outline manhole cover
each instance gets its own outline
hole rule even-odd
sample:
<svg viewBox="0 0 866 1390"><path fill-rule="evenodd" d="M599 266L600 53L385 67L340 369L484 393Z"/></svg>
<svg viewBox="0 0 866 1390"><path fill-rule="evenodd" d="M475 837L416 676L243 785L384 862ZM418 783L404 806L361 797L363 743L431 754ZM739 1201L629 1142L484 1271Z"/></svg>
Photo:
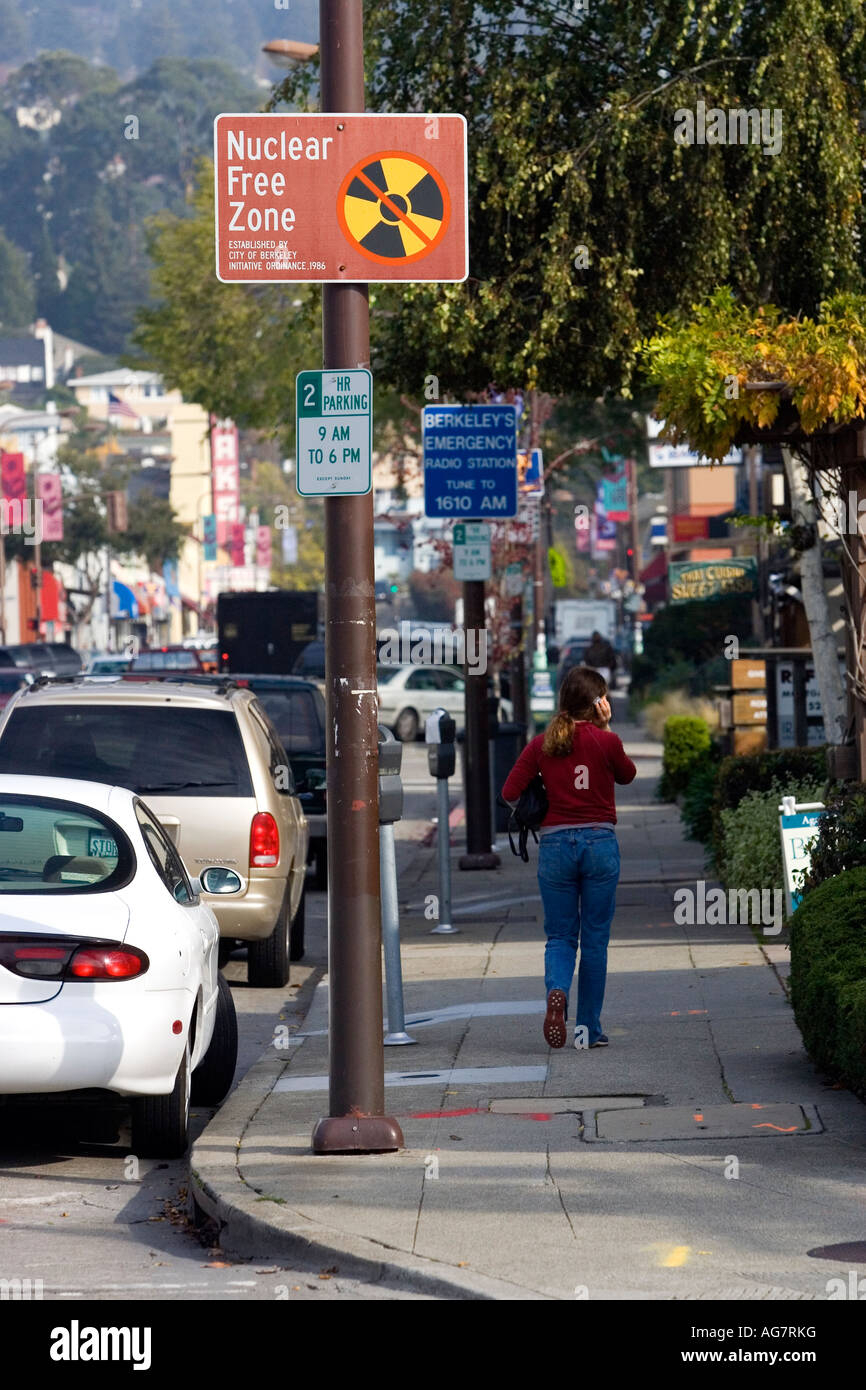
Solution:
<svg viewBox="0 0 866 1390"><path fill-rule="evenodd" d="M596 1116L596 1135L598 1139L621 1141L700 1139L726 1139L736 1137L778 1137L821 1130L821 1125L814 1108L791 1104L739 1104L704 1106L654 1107L628 1111L610 1108L599 1110Z"/></svg>

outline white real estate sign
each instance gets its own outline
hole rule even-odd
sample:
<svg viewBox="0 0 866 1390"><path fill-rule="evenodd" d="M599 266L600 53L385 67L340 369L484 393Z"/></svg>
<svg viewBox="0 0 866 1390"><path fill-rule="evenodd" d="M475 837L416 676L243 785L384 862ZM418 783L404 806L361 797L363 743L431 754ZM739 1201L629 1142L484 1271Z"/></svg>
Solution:
<svg viewBox="0 0 866 1390"><path fill-rule="evenodd" d="M476 523L462 522L454 525L453 542L454 570L455 579L461 581L488 580L491 576L491 544L489 527L483 522Z"/></svg>
<svg viewBox="0 0 866 1390"><path fill-rule="evenodd" d="M796 803L794 797L785 796L780 807L780 826L788 915L792 913L801 902L800 875L810 868L810 848L819 831L819 823L825 809L823 803Z"/></svg>

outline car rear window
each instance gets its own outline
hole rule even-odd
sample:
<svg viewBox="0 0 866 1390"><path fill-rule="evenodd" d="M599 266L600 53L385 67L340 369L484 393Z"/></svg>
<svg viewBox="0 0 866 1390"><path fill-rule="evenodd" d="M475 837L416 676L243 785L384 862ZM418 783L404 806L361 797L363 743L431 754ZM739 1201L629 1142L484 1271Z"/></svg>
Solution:
<svg viewBox="0 0 866 1390"><path fill-rule="evenodd" d="M253 792L247 760L235 714L229 710L145 706L136 704L99 704L91 705L46 705L15 709L0 739L0 772L83 779L127 787L142 795L251 797Z"/></svg>
<svg viewBox="0 0 866 1390"><path fill-rule="evenodd" d="M165 671L200 670L200 664L195 654L191 651L156 651L141 654L134 659L132 665L132 671Z"/></svg>
<svg viewBox="0 0 866 1390"><path fill-rule="evenodd" d="M317 715L317 711L312 692L306 689L296 690L270 690L258 688L255 682L250 682L258 699L275 727L287 754L298 753L315 753L324 751L324 733Z"/></svg>
<svg viewBox="0 0 866 1390"><path fill-rule="evenodd" d="M129 840L114 822L87 807L68 801L29 796L3 795L0 799L0 894L49 893L76 893L112 891L128 882L135 867L134 854Z"/></svg>

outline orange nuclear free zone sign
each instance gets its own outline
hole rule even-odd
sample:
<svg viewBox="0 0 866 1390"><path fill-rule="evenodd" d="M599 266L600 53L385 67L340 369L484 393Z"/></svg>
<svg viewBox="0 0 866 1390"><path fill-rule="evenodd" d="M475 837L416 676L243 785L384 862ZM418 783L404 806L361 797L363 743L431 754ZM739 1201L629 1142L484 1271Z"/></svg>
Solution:
<svg viewBox="0 0 866 1390"><path fill-rule="evenodd" d="M270 115L236 113L217 116L215 130L216 272L225 283L350 282L412 281L453 282L465 280L468 273L466 157L466 121L459 115L298 114Z"/></svg>

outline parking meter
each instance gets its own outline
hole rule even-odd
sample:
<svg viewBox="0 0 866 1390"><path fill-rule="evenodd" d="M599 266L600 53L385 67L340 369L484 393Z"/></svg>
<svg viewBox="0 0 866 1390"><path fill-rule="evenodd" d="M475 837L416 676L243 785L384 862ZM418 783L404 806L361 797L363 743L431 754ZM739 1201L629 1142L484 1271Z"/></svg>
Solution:
<svg viewBox="0 0 866 1390"><path fill-rule="evenodd" d="M431 774L438 779L448 778L454 774L456 763L456 723L444 708L438 708L429 715L425 724L425 736L427 745L428 767Z"/></svg>
<svg viewBox="0 0 866 1390"><path fill-rule="evenodd" d="M386 727L378 724L378 777L379 799L379 825L388 825L401 820L403 807L403 788L400 774L402 762L402 745Z"/></svg>

